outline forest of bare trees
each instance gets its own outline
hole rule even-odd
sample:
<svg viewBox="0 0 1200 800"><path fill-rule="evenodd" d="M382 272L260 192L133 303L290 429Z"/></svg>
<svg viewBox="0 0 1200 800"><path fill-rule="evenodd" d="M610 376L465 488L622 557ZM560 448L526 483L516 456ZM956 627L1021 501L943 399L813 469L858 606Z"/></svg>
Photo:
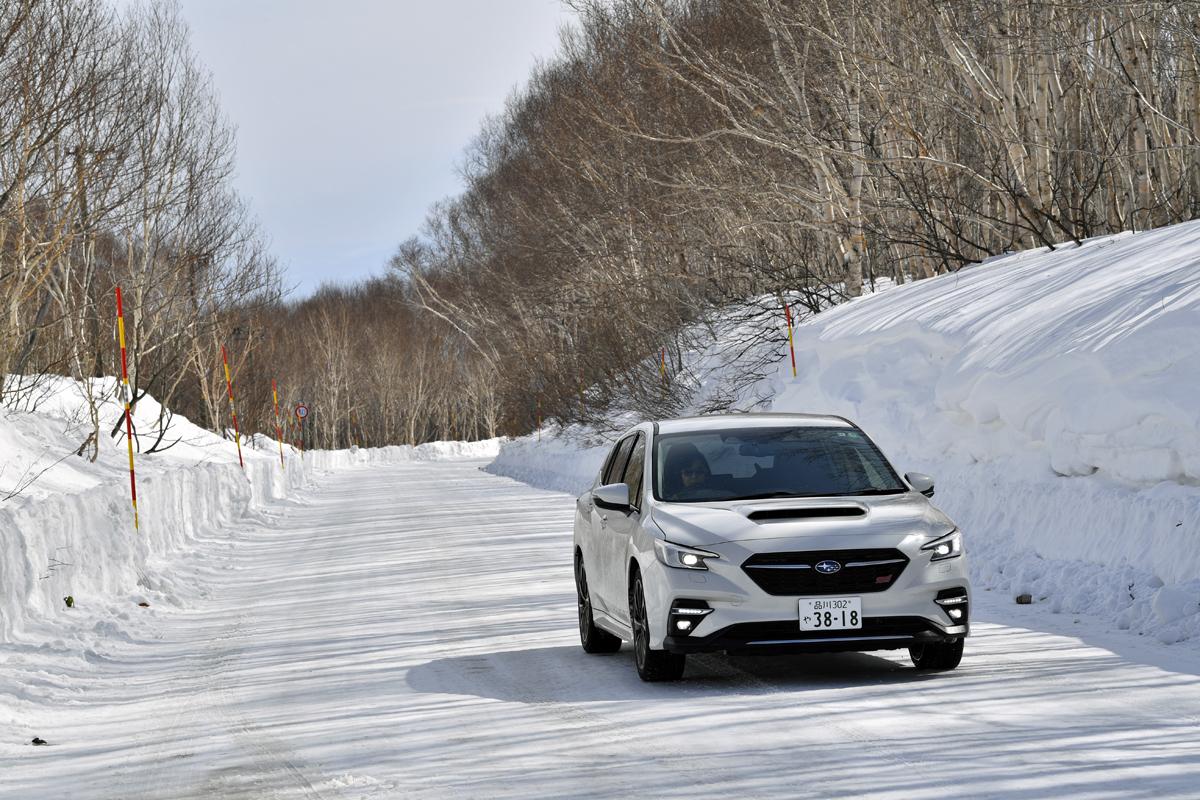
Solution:
<svg viewBox="0 0 1200 800"><path fill-rule="evenodd" d="M680 400L655 379L658 353L679 354L709 310L742 307L747 297L789 297L811 311L860 293L865 281L924 279L1009 250L1066 244L1100 234L1149 228L1194 218L1200 201L1200 3L1137 2L822 0L578 0L579 29L565 36L559 57L538 69L501 115L486 125L465 158L466 192L432 211L425 232L400 248L392 265L430 321L453 326L474 357L496 372L503 419L517 429L529 426L536 399L558 420L586 419L616 404L644 414L670 412ZM777 310L746 330L783 340L782 319Z"/></svg>
<svg viewBox="0 0 1200 800"><path fill-rule="evenodd" d="M241 317L278 300L279 279L256 226L230 185L234 154L233 129L219 111L208 76L190 49L186 27L172 5L134 6L122 13L91 0L3 0L0 4L0 397L9 408L28 408L38 401L40 376L54 373L77 377L88 394L114 386L86 379L120 374L115 338L114 287L124 288L134 401L150 392L167 407L184 408L212 427L221 425L220 395L195 377L211 373L215 349ZM95 457L97 438L114 432L100 430L92 396L93 430L80 452ZM141 431L140 446L148 452L160 445L167 418L153 431Z"/></svg>
<svg viewBox="0 0 1200 800"><path fill-rule="evenodd" d="M592 422L616 408L651 415L678 409L692 386L681 355L709 334L714 312L741 313L747 336L783 341L782 317L765 298L788 299L805 314L860 294L871 282L921 280L1012 249L1073 244L1089 236L1161 226L1195 217L1200 203L1200 3L1135 1L873 0L571 0L578 17L556 54L484 125L462 160L464 192L431 208L424 230L398 247L383 277L286 303L278 298L279 278L255 226L229 187L233 139L170 5L118 14L84 0L0 0L0 374L113 375L111 287L120 282L131 299L135 385L214 429L226 424L216 352L228 343L250 428L271 432L270 377L278 377L287 399L311 404L313 444L381 444L526 432L540 419ZM19 395L25 379L8 378L5 400Z"/></svg>

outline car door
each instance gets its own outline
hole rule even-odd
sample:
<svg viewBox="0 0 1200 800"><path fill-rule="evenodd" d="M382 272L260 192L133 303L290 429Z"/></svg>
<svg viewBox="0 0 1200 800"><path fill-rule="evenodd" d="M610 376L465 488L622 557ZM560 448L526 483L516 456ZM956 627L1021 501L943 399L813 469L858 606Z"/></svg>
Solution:
<svg viewBox="0 0 1200 800"><path fill-rule="evenodd" d="M614 613L609 604L610 593L606 587L611 580L612 567L609 562L610 548L609 521L614 516L621 516L619 512L597 506L593 500L591 504L590 527L591 538L594 554L584 551L585 565L587 569L589 590L593 607L610 614ZM620 483L636 436L630 435L620 440L614 447L594 489L604 485Z"/></svg>
<svg viewBox="0 0 1200 800"><path fill-rule="evenodd" d="M627 512L609 511L606 528L606 535L601 537L604 561L608 565L604 589L609 614L622 622L629 623L628 591L628 570L627 557L631 540L641 522L642 488L646 454L646 438L644 434L638 433L620 476L615 482L628 483L630 508Z"/></svg>
<svg viewBox="0 0 1200 800"><path fill-rule="evenodd" d="M603 462L591 487L577 498L575 529L576 534L575 541L582 555L582 559L590 582L598 582L600 571L598 565L600 558L598 542L598 518L592 493L598 487L602 485L616 454L618 445L614 444Z"/></svg>

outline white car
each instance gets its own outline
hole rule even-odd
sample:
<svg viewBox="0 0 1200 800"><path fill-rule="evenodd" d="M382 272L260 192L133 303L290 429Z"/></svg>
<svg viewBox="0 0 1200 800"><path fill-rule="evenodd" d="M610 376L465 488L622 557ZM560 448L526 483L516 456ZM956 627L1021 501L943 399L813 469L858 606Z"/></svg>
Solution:
<svg viewBox="0 0 1200 800"><path fill-rule="evenodd" d="M908 649L917 668L947 670L958 666L969 629L969 587L961 533L947 516L931 504L933 480L916 472L900 477L874 443L855 425L841 417L773 414L739 414L643 423L627 431L613 447L591 489L578 498L574 526L574 559L581 643L588 653L615 653L625 639L633 642L638 675L648 682L681 678L688 652L760 653Z"/></svg>

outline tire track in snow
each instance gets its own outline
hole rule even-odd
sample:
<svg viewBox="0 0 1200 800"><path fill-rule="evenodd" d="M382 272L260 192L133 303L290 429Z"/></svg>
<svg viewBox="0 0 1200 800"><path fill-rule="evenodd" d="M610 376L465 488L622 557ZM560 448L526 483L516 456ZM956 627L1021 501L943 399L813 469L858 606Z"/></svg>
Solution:
<svg viewBox="0 0 1200 800"><path fill-rule="evenodd" d="M166 647L146 652L149 671L125 688L122 699L155 691L165 723L147 731L117 777L122 788L150 776L145 790L80 797L261 799L397 797L676 797L720 794L737 797L1014 798L1194 797L1200 757L1194 734L1200 691L1194 672L1161 670L1070 638L1069 631L1041 632L1034 617L1016 619L998 607L972 638L964 668L950 676L923 676L890 660L847 654L794 659L694 657L681 684L647 685L637 681L628 648L613 656L586 656L578 649L569 562L571 500L477 473L471 465L408 465L333 475L309 506L238 534L236 551L206 555L211 601L166 625Z"/></svg>
<svg viewBox="0 0 1200 800"><path fill-rule="evenodd" d="M274 737L265 726L252 722L239 712L229 690L233 668L238 653L228 645L243 638L247 617L243 614L223 635L214 640L215 647L209 649L214 655L212 676L207 689L213 699L213 707L219 715L225 727L233 736L238 745L253 754L254 759L238 773L225 772L223 778L228 781L236 777L251 776L281 775L308 800L327 800L327 796L317 789L298 760L285 744ZM272 791L278 796L280 791L272 786Z"/></svg>
<svg viewBox="0 0 1200 800"><path fill-rule="evenodd" d="M165 728L149 732L156 738L139 761L168 766L192 757L192 753L176 753L177 743L191 736L225 736L232 740L232 752L221 754L213 764L200 765L199 769L156 769L156 783L146 798L203 798L280 800L301 797L307 800L333 800L334 796L319 788L302 760L267 728L243 715L229 688L236 683L243 643L252 639L251 617L245 609L254 605L242 603L232 622L220 624L216 635L207 635L203 616L185 629L199 645L198 657L188 661L192 665L178 683L185 687L182 701Z"/></svg>

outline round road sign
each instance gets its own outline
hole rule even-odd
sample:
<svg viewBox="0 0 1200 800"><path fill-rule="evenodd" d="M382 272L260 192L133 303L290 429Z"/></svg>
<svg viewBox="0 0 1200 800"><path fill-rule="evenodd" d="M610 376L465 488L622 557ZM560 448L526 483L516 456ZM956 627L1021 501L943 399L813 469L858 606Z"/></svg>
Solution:
<svg viewBox="0 0 1200 800"><path fill-rule="evenodd" d="M295 414L300 420L304 420L309 414L309 410L307 406L303 404L298 404L295 409Z"/></svg>

